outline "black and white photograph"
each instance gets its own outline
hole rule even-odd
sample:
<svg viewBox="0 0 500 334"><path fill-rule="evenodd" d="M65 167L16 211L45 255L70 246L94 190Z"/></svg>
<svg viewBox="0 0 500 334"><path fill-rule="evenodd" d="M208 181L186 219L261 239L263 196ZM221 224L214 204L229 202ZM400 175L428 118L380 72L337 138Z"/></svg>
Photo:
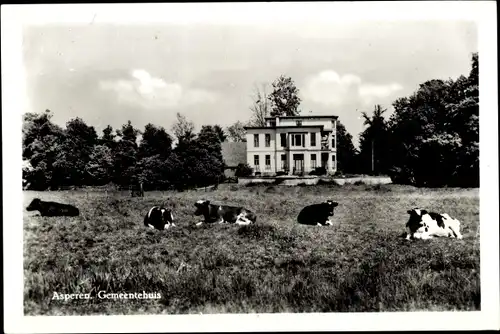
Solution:
<svg viewBox="0 0 500 334"><path fill-rule="evenodd" d="M2 7L2 108L5 333L109 332L258 331L499 329L498 109L496 3L491 1L397 2L317 2L10 5Z"/></svg>

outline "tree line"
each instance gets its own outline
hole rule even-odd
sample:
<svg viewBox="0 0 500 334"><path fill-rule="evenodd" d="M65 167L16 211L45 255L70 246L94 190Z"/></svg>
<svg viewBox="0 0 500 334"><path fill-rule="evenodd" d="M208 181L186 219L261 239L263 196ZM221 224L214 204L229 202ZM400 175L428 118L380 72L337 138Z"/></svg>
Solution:
<svg viewBox="0 0 500 334"><path fill-rule="evenodd" d="M23 139L23 158L26 162L23 169L23 179L28 189L40 190L61 188L67 186L99 186L111 183L124 187L143 183L144 190L153 189L174 189L181 190L192 187L201 187L222 181L224 168L220 143L226 139L224 132L219 125L212 126L204 125L198 133L194 133L194 124L178 113L177 120L172 129L177 142L173 148L173 137L163 128L148 123L142 132L133 126L130 121L115 131L109 124L99 137L94 127L88 125L78 117L67 122L65 130L51 121L53 114L49 109L42 114L32 113L24 114ZM138 140L139 135L143 136Z"/></svg>
<svg viewBox="0 0 500 334"><path fill-rule="evenodd" d="M23 158L26 163L23 169L23 178L29 185L29 189L56 189L61 186L102 185L112 182L119 185L127 185L142 182L145 189L182 189L213 184L221 181L224 177L224 164L221 151L221 143L226 140L235 141L245 141L245 126L265 126L265 118L269 116L290 116L301 115L299 91L292 78L282 75L272 83L271 93L267 92L266 85L255 87L249 121L239 121L229 126L224 130L219 126L203 126L198 134L194 132L194 124L178 113L177 122L172 126L173 137L163 128L148 123L142 132L133 127L130 121L115 131L109 124L100 136L80 118L70 120L64 129L51 122L52 113L48 110L41 114L33 113L24 115L23 136ZM467 77L463 75L455 80L430 80L423 83L411 96L399 98L391 104L395 110L387 120L384 115L388 109L376 104L372 115L362 112L365 128L359 135L359 149L355 148L352 136L341 122L337 121L337 169L339 173L354 174L389 175L394 183L409 184L419 186L457 186L478 187L479 183L479 63L478 53L473 53L471 61L472 67ZM250 172L249 166L239 166L246 173Z"/></svg>

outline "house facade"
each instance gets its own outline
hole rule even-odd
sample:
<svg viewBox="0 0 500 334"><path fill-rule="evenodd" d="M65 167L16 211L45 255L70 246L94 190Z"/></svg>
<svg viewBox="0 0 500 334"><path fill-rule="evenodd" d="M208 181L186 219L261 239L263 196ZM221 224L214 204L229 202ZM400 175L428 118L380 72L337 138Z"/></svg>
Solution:
<svg viewBox="0 0 500 334"><path fill-rule="evenodd" d="M310 115L308 116L292 116L266 117L266 126L260 127L246 127L247 151L247 162L258 175L274 175L279 172L283 172L289 175L306 175L320 167L324 167L329 175L337 171L337 140L336 136L337 116Z"/></svg>

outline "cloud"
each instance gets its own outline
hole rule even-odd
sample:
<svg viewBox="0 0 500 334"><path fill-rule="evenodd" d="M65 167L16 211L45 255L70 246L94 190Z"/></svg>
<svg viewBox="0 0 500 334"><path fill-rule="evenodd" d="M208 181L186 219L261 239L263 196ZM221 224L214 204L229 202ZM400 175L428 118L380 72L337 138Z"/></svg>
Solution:
<svg viewBox="0 0 500 334"><path fill-rule="evenodd" d="M153 109L160 108L172 108L183 107L196 104L213 103L217 100L216 94L202 89L194 89L184 88L180 83L170 83L161 78L154 77L145 70L137 69L130 72L130 78L115 80L104 80L99 83L100 89L106 91L111 91L115 93L119 102L130 105L138 105L142 107Z"/></svg>
<svg viewBox="0 0 500 334"><path fill-rule="evenodd" d="M355 75L349 74L341 76L336 72L332 70L327 70L310 77L307 81L302 93L304 98L320 104L331 106L338 106L348 104L352 102L361 102L361 104L367 104L378 103L379 100L385 100L404 88L399 83L380 84L364 83L361 78Z"/></svg>

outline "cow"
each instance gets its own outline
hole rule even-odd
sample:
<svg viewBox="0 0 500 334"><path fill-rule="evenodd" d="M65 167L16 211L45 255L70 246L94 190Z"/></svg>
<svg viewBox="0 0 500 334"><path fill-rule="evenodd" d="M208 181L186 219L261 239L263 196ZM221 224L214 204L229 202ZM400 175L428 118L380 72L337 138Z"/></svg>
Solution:
<svg viewBox="0 0 500 334"><path fill-rule="evenodd" d="M79 209L72 205L57 203L58 202L43 201L38 198L34 198L26 209L28 211L39 211L41 216L45 216L49 217L56 216L79 216Z"/></svg>
<svg viewBox="0 0 500 334"><path fill-rule="evenodd" d="M321 203L312 204L305 207L301 210L297 218L298 224L324 226L328 225L330 226L334 223L328 218L333 217L334 213L334 208L338 206L338 203L331 200L327 200Z"/></svg>
<svg viewBox="0 0 500 334"><path fill-rule="evenodd" d="M204 216L204 223L217 223L221 224L226 223L234 223L240 225L247 225L252 224L256 222L256 215L251 211L245 208L241 207L225 205L221 205L211 204L209 200L198 200L195 204L196 210L193 215L200 216ZM195 225L201 225L203 222L200 222Z"/></svg>
<svg viewBox="0 0 500 334"><path fill-rule="evenodd" d="M144 217L144 225L150 228L161 230L165 230L170 228L176 226L173 221L174 219L172 211L163 207L157 206L153 206Z"/></svg>
<svg viewBox="0 0 500 334"><path fill-rule="evenodd" d="M449 237L459 239L464 238L460 232L460 221L451 217L445 213L441 214L424 210L417 208L406 211L410 216L406 226L408 230L406 237L407 240L414 239L429 239L434 237L432 236L443 237Z"/></svg>

